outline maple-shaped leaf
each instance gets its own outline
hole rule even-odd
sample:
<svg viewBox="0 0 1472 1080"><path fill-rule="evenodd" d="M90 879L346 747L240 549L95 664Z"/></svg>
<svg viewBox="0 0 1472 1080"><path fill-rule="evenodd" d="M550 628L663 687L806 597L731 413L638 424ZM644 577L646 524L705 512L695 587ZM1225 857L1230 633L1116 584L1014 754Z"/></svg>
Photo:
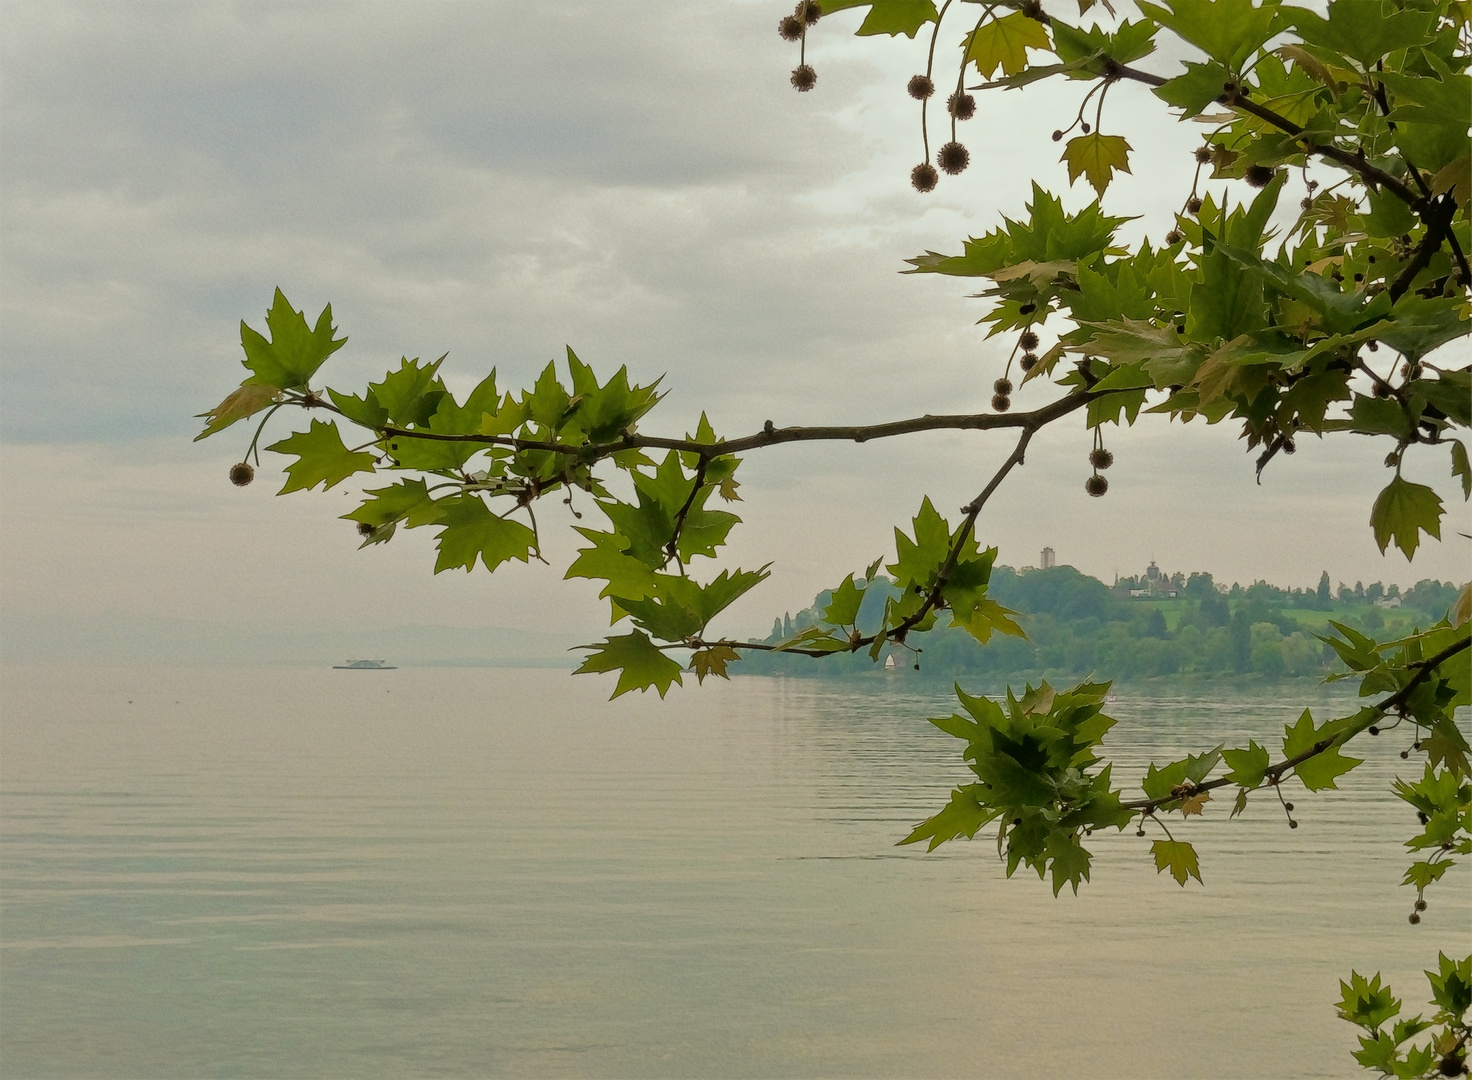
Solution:
<svg viewBox="0 0 1472 1080"><path fill-rule="evenodd" d="M1151 846L1158 873L1169 869L1173 878L1182 886L1186 884L1188 877L1193 877L1202 882L1196 851L1191 843L1166 840L1157 840Z"/></svg>
<svg viewBox="0 0 1472 1080"><path fill-rule="evenodd" d="M1341 1001L1338 1006L1338 1015L1349 1022L1371 1029L1377 1029L1388 1020L1400 1012L1401 1002L1394 997L1389 986L1382 986L1381 977L1378 973L1368 980L1356 972L1352 972L1349 983L1341 981Z"/></svg>
<svg viewBox="0 0 1472 1080"><path fill-rule="evenodd" d="M901 588L914 585L927 587L932 584L941 566L947 557L951 540L951 532L948 524L935 509L927 495L922 502L922 506L912 522L915 535L913 540L896 527L895 531L897 561L886 566Z"/></svg>
<svg viewBox="0 0 1472 1080"><path fill-rule="evenodd" d="M1182 119L1189 119L1198 115L1209 105L1222 96L1224 84L1232 78L1223 66L1215 62L1201 63L1185 62L1185 72L1154 88L1152 92L1168 104L1183 109Z"/></svg>
<svg viewBox="0 0 1472 1080"><path fill-rule="evenodd" d="M441 500L444 527L437 536L438 555L434 572L463 567L468 573L475 567L478 556L488 570L494 571L500 564L512 559L528 563L531 552L536 549L536 536L526 525L499 516L492 512L481 498L472 493Z"/></svg>
<svg viewBox="0 0 1472 1080"><path fill-rule="evenodd" d="M1270 761L1268 751L1251 739L1247 749L1224 750L1222 755L1230 770L1225 777L1230 781L1239 785L1245 790L1254 789L1262 784Z"/></svg>
<svg viewBox="0 0 1472 1080"><path fill-rule="evenodd" d="M362 471L374 471L375 456L369 451L350 451L343 442L335 422L313 420L308 431L296 433L268 447L269 452L298 455L298 461L286 467L287 481L278 494L285 494L295 490L310 489L321 482L325 491L354 473Z"/></svg>
<svg viewBox="0 0 1472 1080"><path fill-rule="evenodd" d="M981 787L975 784L954 790L946 807L919 825L897 845L906 845L925 840L929 841L928 850L932 851L941 844L960 836L971 839L980 827L1000 815L1001 810L984 805L978 797Z"/></svg>
<svg viewBox="0 0 1472 1080"><path fill-rule="evenodd" d="M995 631L1008 636L1027 639L1026 631L1012 619L1019 613L983 596L968 602L959 602L952 598L953 594L947 589L947 597L952 606L952 624L965 630L981 644L987 644Z"/></svg>
<svg viewBox="0 0 1472 1080"><path fill-rule="evenodd" d="M217 406L205 413L196 416L207 419L206 427L193 441L199 441L271 405L277 398L279 391L276 387L247 381L229 395Z"/></svg>
<svg viewBox="0 0 1472 1080"><path fill-rule="evenodd" d="M620 534L603 532L577 527L576 530L593 543L592 547L580 549L577 557L568 568L565 578L579 577L605 580L607 584L600 593L600 598L616 596L639 601L655 594L655 574L646 563L627 554L629 541Z"/></svg>
<svg viewBox="0 0 1472 1080"><path fill-rule="evenodd" d="M1239 787L1229 819L1234 818L1244 811L1247 805L1249 788Z"/></svg>
<svg viewBox="0 0 1472 1080"><path fill-rule="evenodd" d="M1249 0L1170 0L1169 8L1141 0L1137 6L1145 14L1235 72L1274 33L1278 4L1275 0L1266 0L1259 8Z"/></svg>
<svg viewBox="0 0 1472 1080"><path fill-rule="evenodd" d="M740 659L739 652L728 646L713 646L706 649L698 650L692 654L690 667L697 675L698 680L701 684L707 675L714 675L729 679L727 665Z"/></svg>
<svg viewBox="0 0 1472 1080"><path fill-rule="evenodd" d="M1419 543L1419 535L1422 531L1439 540L1443 504L1434 490L1424 485L1412 483L1397 475L1378 496L1373 505L1370 520L1376 542L1383 553L1392 540L1410 561Z"/></svg>
<svg viewBox="0 0 1472 1080"><path fill-rule="evenodd" d="M444 514L443 504L430 496L425 479L411 479L383 488L364 491L368 498L355 510L342 516L348 520L358 521L377 528L403 520L408 529L441 522Z"/></svg>
<svg viewBox="0 0 1472 1080"><path fill-rule="evenodd" d="M1454 722L1448 718L1440 720L1434 724L1430 733L1421 739L1421 749L1427 753L1429 763L1434 766L1444 765L1450 774L1465 778L1472 774L1468 757L1472 750Z"/></svg>
<svg viewBox="0 0 1472 1080"><path fill-rule="evenodd" d="M1423 861L1413 863L1407 870L1400 884L1413 886L1418 889L1423 890L1440 879L1450 868L1456 865L1455 860L1445 860L1434 863Z"/></svg>
<svg viewBox="0 0 1472 1080"><path fill-rule="evenodd" d="M1351 770L1363 762L1358 759L1342 756L1337 746L1331 746L1293 767L1295 773L1308 790L1336 789L1335 778ZM1334 737L1334 720L1315 728L1310 711L1306 708L1295 725L1285 727L1283 753L1286 758L1292 758L1310 750L1318 744Z"/></svg>
<svg viewBox="0 0 1472 1080"><path fill-rule="evenodd" d="M644 691L653 686L663 699L671 684L683 684L680 665L657 648L648 636L635 629L630 634L610 638L594 647L574 674L619 671L619 678L612 699L635 689Z"/></svg>
<svg viewBox="0 0 1472 1080"><path fill-rule="evenodd" d="M1193 788L1203 782L1222 756L1220 747L1173 762L1162 768L1152 763L1148 766L1146 775L1141 782L1142 789L1148 798L1155 800L1179 797L1185 788Z"/></svg>
<svg viewBox="0 0 1472 1080"><path fill-rule="evenodd" d="M1057 896L1064 885L1071 885L1076 896L1079 882L1089 880L1091 853L1082 847L1074 834L1062 835L1055 832L1049 837L1046 853L1051 865L1053 895Z"/></svg>
<svg viewBox="0 0 1472 1080"><path fill-rule="evenodd" d="M983 23L967 36L963 44L965 60L975 63L982 76L989 77L1000 67L1006 75L1011 76L1020 73L1027 65L1026 48L1050 50L1052 46L1047 30L1042 23L1019 12L1014 12L1004 17L992 19Z"/></svg>
<svg viewBox="0 0 1472 1080"><path fill-rule="evenodd" d="M833 590L830 601L823 613L823 619L829 623L842 626L850 626L854 624L864 597L865 590L856 585L853 575L849 574L837 589Z"/></svg>
<svg viewBox="0 0 1472 1080"><path fill-rule="evenodd" d="M1327 49L1358 61L1365 67L1373 67L1375 62L1390 53L1411 46L1424 44L1432 40L1431 25L1435 15L1428 11L1385 11L1382 6L1372 3L1337 2L1329 5L1327 19L1305 8L1288 8L1287 12L1304 42Z"/></svg>
<svg viewBox="0 0 1472 1080"><path fill-rule="evenodd" d="M305 387L312 376L327 358L346 343L346 338L334 339L330 304L324 307L314 328L309 328L303 312L294 310L278 287L271 309L267 313L267 324L272 336L270 340L241 321L241 339L246 358L242 363L254 373L245 382L285 389Z"/></svg>
<svg viewBox="0 0 1472 1080"><path fill-rule="evenodd" d="M885 34L893 36L901 34L912 39L920 27L937 19L937 10L932 0L827 0L822 6L823 15L828 15L838 11L868 5L870 9L856 33L857 37Z"/></svg>
<svg viewBox="0 0 1472 1080"><path fill-rule="evenodd" d="M1061 161L1067 162L1071 184L1082 174L1098 194L1102 195L1108 186L1115 171L1130 172L1128 157L1131 147L1122 136L1102 134L1096 131L1087 135L1075 137L1067 143Z"/></svg>
<svg viewBox="0 0 1472 1080"><path fill-rule="evenodd" d="M1211 801L1211 795L1209 791L1197 791L1183 798L1179 808L1183 818L1193 814L1202 815L1205 803Z"/></svg>

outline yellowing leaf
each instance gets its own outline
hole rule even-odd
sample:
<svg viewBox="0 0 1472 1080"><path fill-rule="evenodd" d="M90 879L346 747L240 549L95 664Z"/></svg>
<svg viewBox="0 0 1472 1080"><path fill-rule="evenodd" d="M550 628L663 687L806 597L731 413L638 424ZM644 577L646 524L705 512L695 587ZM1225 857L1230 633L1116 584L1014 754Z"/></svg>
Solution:
<svg viewBox="0 0 1472 1080"><path fill-rule="evenodd" d="M1453 191L1453 200L1465 209L1472 200L1472 154L1463 154L1446 165L1435 175L1431 182L1432 192L1438 195L1448 191Z"/></svg>
<svg viewBox="0 0 1472 1080"><path fill-rule="evenodd" d="M1211 801L1211 795L1209 791L1201 791L1182 799L1180 809L1183 817L1193 814L1201 815L1205 803Z"/></svg>
<svg viewBox="0 0 1472 1080"><path fill-rule="evenodd" d="M697 675L698 681L702 683L707 674L729 679L726 665L740 659L739 652L728 646L711 646L713 647L694 652L691 657L691 668Z"/></svg>
<svg viewBox="0 0 1472 1080"><path fill-rule="evenodd" d="M276 387L253 383L245 383L211 410L197 416L207 419L206 427L193 441L199 441L267 407L274 402L280 392Z"/></svg>
<svg viewBox="0 0 1472 1080"><path fill-rule="evenodd" d="M986 22L966 37L964 45L966 61L974 62L982 76L989 77L1000 67L1007 76L1018 74L1026 67L1026 48L1048 50L1052 47L1048 33L1043 24L1019 12L1015 12L1004 17Z"/></svg>
<svg viewBox="0 0 1472 1080"><path fill-rule="evenodd" d="M1114 171L1130 172L1128 157L1131 147L1122 136L1104 135L1096 131L1090 134L1073 138L1067 144L1061 160L1068 164L1070 184L1082 174L1098 194L1102 195L1110 183Z"/></svg>
<svg viewBox="0 0 1472 1080"><path fill-rule="evenodd" d="M1196 877L1198 881L1202 881L1196 852L1190 843L1163 840L1153 842L1151 849L1155 859L1158 873L1168 869L1179 885L1185 886L1188 877Z"/></svg>

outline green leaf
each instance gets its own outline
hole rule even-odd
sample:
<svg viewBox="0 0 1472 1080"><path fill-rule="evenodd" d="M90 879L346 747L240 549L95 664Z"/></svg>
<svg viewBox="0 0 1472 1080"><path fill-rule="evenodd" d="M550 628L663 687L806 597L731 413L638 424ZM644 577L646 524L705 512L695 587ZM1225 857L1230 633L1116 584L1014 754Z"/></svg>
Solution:
<svg viewBox="0 0 1472 1080"><path fill-rule="evenodd" d="M855 584L854 578L851 573L838 588L833 591L830 602L823 612L823 619L828 623L841 626L852 626L856 619L866 591Z"/></svg>
<svg viewBox="0 0 1472 1080"><path fill-rule="evenodd" d="M1083 174L1097 193L1102 196L1116 170L1129 173L1128 155L1131 148L1122 136L1102 134L1095 130L1090 134L1073 138L1066 145L1061 161L1067 161L1070 183L1074 181Z"/></svg>
<svg viewBox="0 0 1472 1080"><path fill-rule="evenodd" d="M369 384L372 396L394 424L404 427L426 424L438 409L446 393L437 376L438 370L444 359L442 358L423 366L418 359L401 358L401 368L387 373L381 382Z"/></svg>
<svg viewBox="0 0 1472 1080"><path fill-rule="evenodd" d="M1340 754L1339 746L1331 746L1293 767L1294 773L1310 791L1336 788L1335 778L1351 770L1362 763L1361 759L1348 758ZM1334 739L1338 733L1335 720L1316 728L1309 709L1305 709L1296 724L1285 727L1283 751L1285 757L1290 759L1309 751L1320 743Z"/></svg>
<svg viewBox="0 0 1472 1080"><path fill-rule="evenodd" d="M937 19L937 10L932 0L829 0L821 5L824 16L846 9L870 5L870 9L856 33L857 37L885 34L893 36L901 34L912 39L920 27Z"/></svg>
<svg viewBox="0 0 1472 1080"><path fill-rule="evenodd" d="M346 343L346 338L334 339L330 304L324 307L314 328L309 329L303 313L294 310L278 287L266 319L272 337L270 341L241 321L241 342L246 355L244 365L254 373L245 383L287 389L304 388L323 362Z"/></svg>
<svg viewBox="0 0 1472 1080"><path fill-rule="evenodd" d="M1227 779L1240 785L1245 790L1256 789L1262 782L1269 764L1269 755L1265 748L1250 740L1248 749L1242 750L1224 750L1223 756L1230 770L1227 774Z"/></svg>
<svg viewBox="0 0 1472 1080"><path fill-rule="evenodd" d="M1440 536L1440 520L1443 513L1442 502L1434 490L1424 485L1414 484L1397 475L1378 496L1372 508L1370 521L1377 544L1383 553L1392 541L1410 560L1419 544L1419 533L1424 532L1438 540Z"/></svg>
<svg viewBox="0 0 1472 1080"><path fill-rule="evenodd" d="M1000 811L983 805L977 797L981 786L973 784L953 791L946 807L938 813L916 826L910 834L898 843L902 846L929 839L928 850L932 851L941 844L960 836L971 839L980 827L1000 815Z"/></svg>
<svg viewBox="0 0 1472 1080"><path fill-rule="evenodd" d="M886 566L902 589L915 585L929 589L948 554L951 538L949 524L938 514L927 495L923 500L921 509L912 521L915 537L912 541L896 526L895 531L897 561Z"/></svg>
<svg viewBox="0 0 1472 1080"><path fill-rule="evenodd" d="M1203 63L1186 62L1186 72L1153 89L1153 93L1168 104L1183 109L1182 119L1188 119L1198 115L1207 107L1222 96L1225 84L1232 78L1230 74L1221 64L1214 62Z"/></svg>
<svg viewBox="0 0 1472 1080"><path fill-rule="evenodd" d="M1268 0L1260 7L1255 7L1250 0L1172 0L1169 8L1140 0L1138 7L1144 13L1234 72L1239 71L1246 60L1272 35L1278 6L1275 0Z"/></svg>
<svg viewBox="0 0 1472 1080"><path fill-rule="evenodd" d="M1165 840L1158 840L1153 843L1151 847L1158 873L1169 869L1173 878L1182 886L1186 884L1188 877L1194 877L1200 882L1202 881L1196 852L1190 843Z"/></svg>
<svg viewBox="0 0 1472 1080"><path fill-rule="evenodd" d="M1381 984L1381 978L1378 973L1368 981L1357 972L1352 972L1349 983L1341 981L1341 1001L1338 1006L1338 1014L1342 1019L1374 1031L1400 1011L1401 1002L1394 998L1390 988Z"/></svg>
<svg viewBox="0 0 1472 1080"><path fill-rule="evenodd" d="M1426 44L1431 40L1431 22L1435 17L1431 12L1385 10L1381 4L1363 0L1352 2L1341 1L1328 5L1328 19L1304 8L1284 9L1305 43L1328 49L1358 61L1367 68L1388 54L1410 46Z"/></svg>
<svg viewBox="0 0 1472 1080"><path fill-rule="evenodd" d="M1159 769L1152 761L1140 786L1149 799L1163 799L1183 785L1199 786L1222 758L1221 747L1197 755L1191 755Z"/></svg>
<svg viewBox="0 0 1472 1080"><path fill-rule="evenodd" d="M607 584L600 593L600 598L616 596L638 601L653 596L655 588L655 574L645 562L627 554L629 543L627 538L617 533L601 532L577 526L576 530L593 543L592 547L581 549L564 576L569 579L576 577L606 580Z"/></svg>
<svg viewBox="0 0 1472 1080"><path fill-rule="evenodd" d="M1472 464L1469 460L1468 452L1464 444L1460 440L1452 439L1451 444L1452 472L1454 476L1459 477L1465 500L1472 497Z"/></svg>
<svg viewBox="0 0 1472 1080"><path fill-rule="evenodd" d="M1459 1021L1472 1006L1472 955L1460 961L1453 961L1444 954L1439 954L1438 972L1425 972L1432 989L1433 1000L1443 1012Z"/></svg>
<svg viewBox="0 0 1472 1080"><path fill-rule="evenodd" d="M535 534L526 526L494 514L481 498L472 493L441 500L445 526L437 536L439 553L434 570L436 574L448 569L463 567L468 572L473 569L478 556L488 570L493 571L501 564L511 559L528 562L531 553L537 546Z"/></svg>
<svg viewBox="0 0 1472 1080"><path fill-rule="evenodd" d="M1004 17L992 19L983 23L967 36L963 44L965 61L974 62L982 77L989 77L1000 67L1006 75L1011 76L1020 73L1027 65L1026 48L1048 50L1052 48L1047 30L1042 23L1019 12L1014 12Z"/></svg>
<svg viewBox="0 0 1472 1080"><path fill-rule="evenodd" d="M298 455L298 461L286 467L288 478L278 495L310 488L321 482L325 491L356 472L374 470L375 457L370 451L349 451L343 442L335 423L313 420L308 431L296 433L268 447L268 451Z"/></svg>
<svg viewBox="0 0 1472 1080"><path fill-rule="evenodd" d="M193 441L198 441L228 427L234 423L266 408L274 403L279 393L276 387L247 381L214 408L196 416L207 419L206 427Z"/></svg>
<svg viewBox="0 0 1472 1080"><path fill-rule="evenodd" d="M1149 20L1125 21L1112 33L1097 25L1086 29L1071 26L1055 18L1050 25L1056 54L1067 64L1105 57L1117 64L1128 64L1154 52L1157 27ZM1101 62L1090 67L1092 74L1105 75L1105 65Z"/></svg>
<svg viewBox="0 0 1472 1080"><path fill-rule="evenodd" d="M1423 861L1415 862L1407 869L1401 884L1415 887L1419 890L1425 889L1438 880L1450 869L1455 865L1455 861L1449 860L1444 860L1433 863Z"/></svg>
<svg viewBox="0 0 1472 1080"><path fill-rule="evenodd" d="M635 689L644 691L654 686L662 699L672 683L683 685L680 665L657 648L646 634L636 630L627 635L612 637L594 647L574 674L619 671L619 678L612 699Z"/></svg>
<svg viewBox="0 0 1472 1080"><path fill-rule="evenodd" d="M1110 246L1116 230L1130 218L1104 216L1097 200L1074 216L1065 213L1060 199L1034 182L1027 223L1004 218L1005 228L967 241L960 256L945 256L933 252L907 261L914 267L904 273L939 273L951 276L989 276L1001 268L1029 261L1037 264L1091 259Z"/></svg>
<svg viewBox="0 0 1472 1080"><path fill-rule="evenodd" d="M1062 834L1056 831L1050 835L1046 849L1046 855L1051 861L1052 884L1054 897L1058 895L1064 885L1071 885L1076 896L1080 882L1089 880L1091 853L1084 849L1074 834Z"/></svg>
<svg viewBox="0 0 1472 1080"><path fill-rule="evenodd" d="M372 390L367 390L363 396L341 394L328 387L327 393L334 404L347 419L373 430L379 430L388 423L388 413L378 402Z"/></svg>
<svg viewBox="0 0 1472 1080"><path fill-rule="evenodd" d="M444 514L442 504L431 496L424 479L411 479L383 488L364 491L368 498L355 510L343 516L346 520L354 520L379 528L402 520L408 529L441 522Z"/></svg>

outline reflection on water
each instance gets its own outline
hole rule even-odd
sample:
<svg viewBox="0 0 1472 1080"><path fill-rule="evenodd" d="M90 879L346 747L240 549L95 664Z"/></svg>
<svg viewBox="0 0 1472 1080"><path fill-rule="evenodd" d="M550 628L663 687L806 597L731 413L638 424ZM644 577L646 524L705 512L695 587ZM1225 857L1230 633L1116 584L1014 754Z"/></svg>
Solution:
<svg viewBox="0 0 1472 1080"><path fill-rule="evenodd" d="M7 1076L639 1075L1336 1076L1351 1073L1352 1029L1332 1015L1339 976L1380 968L1413 1004L1437 949L1466 951L1472 900L1450 879L1418 929L1405 923L1412 895L1398 886L1414 815L1387 793L1400 742L1388 735L1338 792L1299 798L1296 832L1266 794L1231 824L1221 803L1185 828L1200 849L1206 886L1182 890L1154 872L1146 844L1129 833L1096 838L1094 880L1078 898L1054 898L1034 877L1003 878L989 838L925 852L893 845L964 777L954 743L923 720L951 707L941 689L752 678L671 695L602 701L611 683L547 670L4 669L0 748L0 1058ZM1129 697L1113 705L1116 775L1139 775L1148 752L1168 755L1277 734L1298 710L1260 691L1255 698Z"/></svg>

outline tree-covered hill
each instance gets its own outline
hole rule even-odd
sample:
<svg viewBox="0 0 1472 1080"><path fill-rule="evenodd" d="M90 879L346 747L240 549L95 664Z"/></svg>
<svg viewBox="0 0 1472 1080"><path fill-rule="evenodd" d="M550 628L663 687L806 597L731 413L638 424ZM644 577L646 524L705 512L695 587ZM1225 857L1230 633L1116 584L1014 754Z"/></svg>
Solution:
<svg viewBox="0 0 1472 1080"><path fill-rule="evenodd" d="M1327 573L1317 588L1283 588L1263 582L1218 586L1210 573L1160 575L1160 580L1177 583L1159 594L1131 596L1148 577L1125 578L1112 587L1069 566L1018 570L1000 565L991 572L990 596L1013 611L1027 638L996 634L983 646L970 635L949 627L914 634L881 657L879 670L925 675L982 677L986 681L1079 677L1098 672L1125 679L1178 675L1255 675L1269 678L1319 676L1339 667L1336 654L1315 635L1328 632L1330 620L1386 638L1432 624L1444 616L1458 593L1453 583L1424 580L1405 592L1382 583L1329 586ZM812 677L873 673L877 665L864 652L828 657L820 664L779 653L752 653L739 668L746 673L782 673ZM833 594L824 590L808 609L777 619L766 643L775 643L819 622ZM857 626L867 634L876 626L895 587L881 576L865 595Z"/></svg>

